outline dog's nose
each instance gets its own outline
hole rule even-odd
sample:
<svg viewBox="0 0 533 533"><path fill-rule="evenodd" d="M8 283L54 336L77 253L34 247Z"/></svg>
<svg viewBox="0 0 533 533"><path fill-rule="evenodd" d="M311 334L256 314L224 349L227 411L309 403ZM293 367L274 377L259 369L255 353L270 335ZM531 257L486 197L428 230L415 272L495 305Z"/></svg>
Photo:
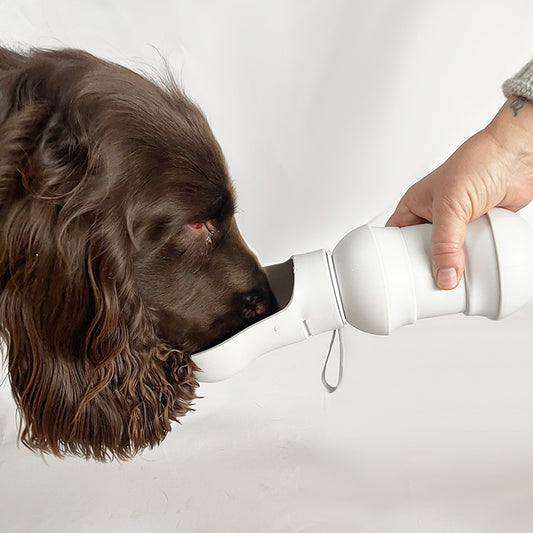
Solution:
<svg viewBox="0 0 533 533"><path fill-rule="evenodd" d="M275 305L273 295L268 291L257 290L244 294L242 297L241 309L242 315L245 320L252 320L261 318L266 315L272 313L275 309Z"/></svg>

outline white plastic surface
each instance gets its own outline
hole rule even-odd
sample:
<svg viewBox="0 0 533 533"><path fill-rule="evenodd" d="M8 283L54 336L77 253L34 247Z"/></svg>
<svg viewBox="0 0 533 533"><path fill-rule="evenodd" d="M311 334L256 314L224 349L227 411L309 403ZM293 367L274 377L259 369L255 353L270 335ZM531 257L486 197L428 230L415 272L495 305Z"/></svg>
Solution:
<svg viewBox="0 0 533 533"><path fill-rule="evenodd" d="M465 314L470 315L483 315L493 319L497 319L501 296L500 272L491 224L488 215L467 226L467 232L466 243L464 248L465 258L466 303ZM515 226L519 218L511 213L511 220ZM524 250L524 246L513 240L512 242Z"/></svg>

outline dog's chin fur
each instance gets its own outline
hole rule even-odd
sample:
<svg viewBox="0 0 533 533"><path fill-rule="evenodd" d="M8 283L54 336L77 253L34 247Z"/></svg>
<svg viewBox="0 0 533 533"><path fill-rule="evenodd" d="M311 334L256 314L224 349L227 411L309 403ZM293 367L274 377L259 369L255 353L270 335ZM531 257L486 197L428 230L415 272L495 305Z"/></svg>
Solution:
<svg viewBox="0 0 533 533"><path fill-rule="evenodd" d="M167 76L161 86L129 70L76 50L14 52L0 47L0 332L6 344L9 378L22 417L20 438L28 448L61 456L71 454L99 460L125 459L160 442L171 429L171 423L191 409L197 383L189 354L211 344L276 308L262 269L241 238L233 217L234 197L223 156L204 117Z"/></svg>

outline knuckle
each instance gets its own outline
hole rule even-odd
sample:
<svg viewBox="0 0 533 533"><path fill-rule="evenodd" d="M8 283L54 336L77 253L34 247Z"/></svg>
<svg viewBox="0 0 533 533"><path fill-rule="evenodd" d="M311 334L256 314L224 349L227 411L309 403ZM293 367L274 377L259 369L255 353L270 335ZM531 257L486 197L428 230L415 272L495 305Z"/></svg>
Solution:
<svg viewBox="0 0 533 533"><path fill-rule="evenodd" d="M462 247L459 243L453 242L446 242L438 241L431 244L430 248L431 254L434 258L441 257L452 257L457 255L460 251Z"/></svg>
<svg viewBox="0 0 533 533"><path fill-rule="evenodd" d="M458 218L462 220L468 220L470 215L471 209L472 199L469 194L465 190L464 194L467 198L462 198L462 195L450 193L444 194L438 199L436 207L441 216Z"/></svg>

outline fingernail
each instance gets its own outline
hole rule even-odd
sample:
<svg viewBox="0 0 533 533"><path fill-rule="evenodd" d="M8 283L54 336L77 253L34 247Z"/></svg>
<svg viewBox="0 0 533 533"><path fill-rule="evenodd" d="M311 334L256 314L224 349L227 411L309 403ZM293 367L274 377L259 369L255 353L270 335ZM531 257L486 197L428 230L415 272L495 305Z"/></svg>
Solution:
<svg viewBox="0 0 533 533"><path fill-rule="evenodd" d="M438 270L437 277L437 285L442 289L452 289L456 287L457 283L457 272L455 268L445 268Z"/></svg>

